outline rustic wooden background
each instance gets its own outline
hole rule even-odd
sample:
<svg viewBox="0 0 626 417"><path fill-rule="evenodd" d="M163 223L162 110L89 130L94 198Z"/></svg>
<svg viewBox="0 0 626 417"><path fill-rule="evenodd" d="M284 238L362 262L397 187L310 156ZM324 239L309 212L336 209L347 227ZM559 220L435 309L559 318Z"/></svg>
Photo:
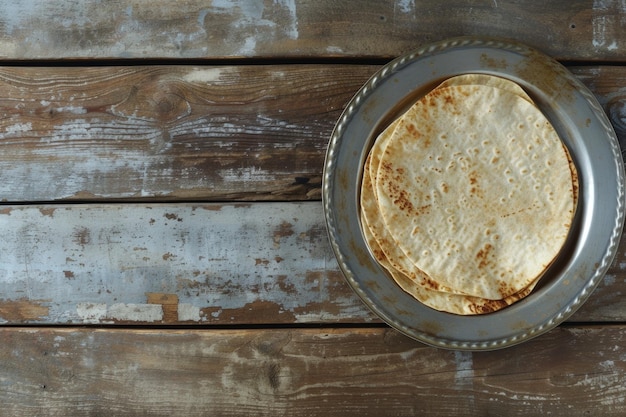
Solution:
<svg viewBox="0 0 626 417"><path fill-rule="evenodd" d="M0 416L203 415L339 416L420 415L446 416L503 415L605 416L626 414L626 301L626 241L621 246L613 266L589 301L567 322L547 334L511 349L479 353L446 351L427 347L390 329L368 311L343 280L327 240L320 197L323 162L331 130L348 100L377 69L393 58L432 41L460 35L487 35L519 40L560 60L598 96L622 143L626 142L626 5L621 1L448 1L303 1L194 1L0 0L0 358Z"/></svg>

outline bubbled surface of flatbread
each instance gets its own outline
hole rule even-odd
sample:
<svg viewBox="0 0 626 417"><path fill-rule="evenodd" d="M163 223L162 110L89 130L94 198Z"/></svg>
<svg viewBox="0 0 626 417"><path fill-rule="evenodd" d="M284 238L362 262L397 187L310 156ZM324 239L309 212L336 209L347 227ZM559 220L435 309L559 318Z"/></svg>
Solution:
<svg viewBox="0 0 626 417"><path fill-rule="evenodd" d="M532 285L518 293L506 298L502 300L489 300L475 297L436 290L423 285L405 275L393 267L388 261L386 256L379 246L377 241L371 233L369 229L365 227L364 232L365 238L378 262L388 271L393 280L397 283L399 287L419 301L431 308L449 313L461 315L473 315L490 313L501 309L513 303L526 296L532 289Z"/></svg>
<svg viewBox="0 0 626 417"><path fill-rule="evenodd" d="M460 85L435 89L409 109L399 121L381 153L374 185L380 213L388 231L402 251L415 266L441 285L472 296L493 300L514 296L529 287L552 262L565 242L574 214L573 184L569 161L560 139L544 115L528 101L503 89L482 85Z"/></svg>
<svg viewBox="0 0 626 417"><path fill-rule="evenodd" d="M361 193L361 218L366 239L375 257L386 269L396 271L405 279L411 280L414 284L430 290L452 293L459 293L459 291L449 288L442 284L433 280L413 264L390 234L382 220L374 193L374 188L369 169L372 158L371 153L365 162ZM397 281L397 274L391 273L392 277Z"/></svg>
<svg viewBox="0 0 626 417"><path fill-rule="evenodd" d="M403 116L395 120L380 133L369 152L364 167L361 192L361 208L363 227L367 228L371 238L376 241L376 249L385 256L386 268L396 270L399 274L391 274L403 289L411 288L416 285L424 287L428 290L434 290L465 295L463 291L458 289L452 289L430 278L410 261L389 233L380 214L378 205L377 190L374 186L382 154L395 129ZM437 88L447 87L457 85L487 85L503 89L519 96L532 103L531 99L519 85L509 80L499 77L483 74L463 74L446 79ZM485 307L477 308L478 304L473 301L474 311L487 311ZM403 283L398 282L397 275L401 275ZM407 285L407 279L411 279L411 285ZM437 309L449 311L445 308L437 307ZM410 291L415 297L415 290Z"/></svg>

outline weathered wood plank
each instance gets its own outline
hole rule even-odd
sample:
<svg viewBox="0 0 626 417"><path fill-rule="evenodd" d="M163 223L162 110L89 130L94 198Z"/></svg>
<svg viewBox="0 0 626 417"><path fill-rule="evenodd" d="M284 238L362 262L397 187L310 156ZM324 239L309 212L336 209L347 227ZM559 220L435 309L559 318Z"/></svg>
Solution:
<svg viewBox="0 0 626 417"><path fill-rule="evenodd" d="M234 324L353 323L379 322L344 281L327 239L322 208L320 202L224 204L93 205L5 206L0 211L0 254L0 322L7 324L40 323L45 324L228 325ZM570 321L625 321L626 315L622 294L626 293L626 238L615 263L594 294Z"/></svg>
<svg viewBox="0 0 626 417"><path fill-rule="evenodd" d="M0 242L0 322L8 323L74 323L201 324L284 323L370 321L374 318L346 285L327 242L325 226L320 202L302 203L213 204L207 205L175 204L141 206L128 205L5 206L0 212L0 228L3 238Z"/></svg>
<svg viewBox="0 0 626 417"><path fill-rule="evenodd" d="M350 66L145 67L33 68L0 68L0 168L3 180L0 186L0 200L9 201L110 198L264 199L319 199L322 163L329 133L343 106L363 78L373 71L371 67L362 67L359 79Z"/></svg>
<svg viewBox="0 0 626 417"><path fill-rule="evenodd" d="M572 67L571 70L594 94L597 98L608 116L619 139L623 150L626 150L626 72L619 66L599 66L597 67Z"/></svg>
<svg viewBox="0 0 626 417"><path fill-rule="evenodd" d="M626 412L626 364L621 346L626 342L626 328L621 326L559 328L521 345L501 351L477 353L437 350L408 339L387 328L359 329L313 329L186 331L0 328L0 395L3 405L0 414L14 417L40 415L71 417L101 415L201 416L244 415L273 416L384 416L389 415L454 416L499 415L514 416L545 415L570 417L594 415L621 416Z"/></svg>
<svg viewBox="0 0 626 417"><path fill-rule="evenodd" d="M64 68L0 67L0 200L7 202L30 201L119 199L260 200L296 200L319 199L324 156L331 131L346 102L380 66L324 65L277 65L273 66L165 66ZM589 85L603 103L622 141L626 140L626 67L572 67L576 75Z"/></svg>
<svg viewBox="0 0 626 417"><path fill-rule="evenodd" d="M215 1L187 0L183 2L151 1L102 2L94 0L67 1L18 1L2 0L0 4L0 56L5 59L156 58L327 57L387 57L396 56L429 42L459 35L483 35L516 39L543 50L560 59L575 60L625 60L626 40L623 30L626 19L626 8L621 2L577 1L524 1L486 0L478 2L448 1L445 8L437 1L345 1L327 0L312 2L297 0L270 2L249 2L237 0Z"/></svg>

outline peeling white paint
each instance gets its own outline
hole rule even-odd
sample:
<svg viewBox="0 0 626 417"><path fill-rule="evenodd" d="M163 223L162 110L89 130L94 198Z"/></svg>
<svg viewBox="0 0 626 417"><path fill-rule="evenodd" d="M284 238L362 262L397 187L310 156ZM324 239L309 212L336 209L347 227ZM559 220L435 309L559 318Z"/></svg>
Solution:
<svg viewBox="0 0 626 417"><path fill-rule="evenodd" d="M57 112L65 112L75 114L85 114L88 112L86 108L78 106L64 106L66 107L61 107L55 108L56 113Z"/></svg>
<svg viewBox="0 0 626 417"><path fill-rule="evenodd" d="M15 134L27 132L32 130L32 125L31 121L26 123L19 123L8 126L5 129L5 134L10 135L15 135Z"/></svg>
<svg viewBox="0 0 626 417"><path fill-rule="evenodd" d="M19 47L18 43L14 42L10 40L0 40L0 56L3 57L13 58L22 50Z"/></svg>
<svg viewBox="0 0 626 417"><path fill-rule="evenodd" d="M76 312L79 317L84 323L91 324L95 324L103 322L106 318L107 314L107 305L103 303L79 303L76 307Z"/></svg>
<svg viewBox="0 0 626 417"><path fill-rule="evenodd" d="M592 14L591 18L592 28L592 46L596 49L605 49L609 51L614 51L620 48L617 42L619 36L623 30L622 16L626 13L626 2L622 1L617 2L613 1L598 0L594 0L592 8Z"/></svg>
<svg viewBox="0 0 626 417"><path fill-rule="evenodd" d="M244 43L240 48L238 51L238 55L246 56L250 56L255 54L256 53L256 49L257 39L255 36L250 36L245 39Z"/></svg>
<svg viewBox="0 0 626 417"><path fill-rule="evenodd" d="M195 69L191 71L183 76L183 80L188 82L203 83L210 83L215 82L220 80L225 70L222 68L210 68L206 69Z"/></svg>
<svg viewBox="0 0 626 417"><path fill-rule="evenodd" d="M276 176L276 172L262 169L257 167L251 166L252 167L234 168L223 169L218 171L218 175L222 178L224 182L232 182L230 181L245 182L272 181Z"/></svg>
<svg viewBox="0 0 626 417"><path fill-rule="evenodd" d="M286 73L283 71L280 70L276 71L277 70L273 71L272 70L271 75L272 79L277 79L281 80L285 78Z"/></svg>
<svg viewBox="0 0 626 417"><path fill-rule="evenodd" d="M331 53L339 54L343 53L343 49L341 47L335 46L329 46L326 48L326 52Z"/></svg>
<svg viewBox="0 0 626 417"><path fill-rule="evenodd" d="M95 194L107 197L111 186L105 179L117 176L122 172L128 172L129 181L126 185L127 192L121 192L119 197L130 197L140 194L152 194L157 191L154 184L163 184L162 177L168 174L168 169L157 156L171 148L171 140L163 138L163 131L151 122L132 118L127 121L103 122L97 119L89 120L78 118L55 126L49 134L42 134L39 139L43 144L64 143L72 157L72 163L68 165L58 164L58 157L64 155L55 147L46 146L36 147L29 151L30 156L39 161L35 163L21 164L9 157L0 162L0 170L5 178L14 180L0 183L0 195L12 195L18 178L20 185L20 197L24 200L42 200L41 190L57 198L70 197L83 190L89 190ZM0 134L0 140L22 135L32 129L31 123L18 123L6 127ZM69 107L65 109L74 113L83 113L82 107ZM94 141L101 143L98 147L100 153L94 154ZM159 186L158 192L164 194L172 192ZM49 182L53 171L57 180ZM139 144L125 147L124 142Z"/></svg>
<svg viewBox="0 0 626 417"><path fill-rule="evenodd" d="M265 2L252 2L240 0L215 0L199 10L194 1L188 6L173 5L167 6L161 11L150 10L150 5L137 3L126 7L101 7L97 1L85 4L73 2L48 2L41 0L23 0L10 5L4 5L4 13L0 20L3 30L10 38L12 34L17 39L23 39L22 43L14 42L1 49L11 56L26 54L31 57L58 57L60 43L71 46L60 52L66 56L90 57L96 52L106 56L115 56L127 58L152 56L154 45L159 45L157 56L200 57L208 53L227 56L257 54L260 45L264 46L285 39L299 39L299 30L296 0L276 0ZM224 14L228 22L228 35L221 46L210 38L214 35L206 22L209 14ZM109 24L115 29L117 35L98 42L97 47L85 37L78 38L77 34L97 34L100 28ZM178 25L172 28L168 25L156 25L161 21L167 22L167 18L188 20L188 24ZM402 3L411 4L407 0Z"/></svg>
<svg viewBox="0 0 626 417"><path fill-rule="evenodd" d="M607 360L599 363L600 367L601 367L608 370L614 370L615 368L615 362L612 360Z"/></svg>
<svg viewBox="0 0 626 417"><path fill-rule="evenodd" d="M233 19L229 33L233 33L224 42L236 45L235 55L250 56L256 54L258 43L270 43L285 36L290 39L297 39L299 35L297 12L295 0L276 0L268 6L261 2L248 2L236 0L213 0L211 12L227 14ZM281 21L280 25L276 22L267 18L268 15L289 16L288 21ZM277 8L281 10L272 13L265 13L265 7ZM253 35L241 37L241 34L251 33Z"/></svg>
<svg viewBox="0 0 626 417"><path fill-rule="evenodd" d="M123 321L154 322L163 320L163 309L161 305L155 304L133 304L118 303L108 306L107 317L111 319Z"/></svg>
<svg viewBox="0 0 626 417"><path fill-rule="evenodd" d="M603 279L603 284L606 286L610 286L616 283L616 279L615 275L610 274L606 274Z"/></svg>
<svg viewBox="0 0 626 417"><path fill-rule="evenodd" d="M76 304L76 313L82 322L86 324L96 324L111 323L115 320L142 322L154 322L163 320L163 310L161 305L157 304L121 303L117 303L110 305L103 303L94 303L85 302ZM198 321L200 317L199 314L200 310L189 304L183 304L181 309L179 309L179 320L183 320L187 321L191 320ZM181 311L183 318L181 318Z"/></svg>
<svg viewBox="0 0 626 417"><path fill-rule="evenodd" d="M299 39L299 30L296 0L276 0L264 2L237 0L215 0L197 7L198 2L174 3L155 9L149 3L135 2L127 6L104 6L97 2L51 2L43 0L21 0L16 2L5 2L0 19L0 29L7 39L16 38L14 42L6 41L0 50L12 58L22 56L41 58L76 57L92 57L99 54L103 57L142 58L160 56L174 57L231 56L256 54L260 45L268 45L284 39ZM213 22L217 15L224 15L227 36L223 43L213 39L215 33L207 22L208 15ZM115 36L101 36L102 27L115 31ZM177 19L186 22L173 24ZM91 36L97 36L99 40L92 40Z"/></svg>
<svg viewBox="0 0 626 417"><path fill-rule="evenodd" d="M607 16L593 16L592 19L592 45L597 49L602 47L607 43L606 34ZM595 10L595 4L594 7Z"/></svg>
<svg viewBox="0 0 626 417"><path fill-rule="evenodd" d="M298 39L299 35L298 26L298 21L296 9L296 0L274 0L275 4L279 5L284 9L286 9L290 19L288 23L285 28L287 35L292 39Z"/></svg>
<svg viewBox="0 0 626 417"><path fill-rule="evenodd" d="M9 35L13 34L15 30L20 29L28 19L39 11L48 2L44 0L22 0L18 2L5 2L3 5L3 11L0 19L4 24L4 31Z"/></svg>
<svg viewBox="0 0 626 417"><path fill-rule="evenodd" d="M200 308L192 304L180 303L178 306L178 320L181 321L196 321L196 322L201 320Z"/></svg>
<svg viewBox="0 0 626 417"><path fill-rule="evenodd" d="M545 396L526 394L514 394L509 396L509 398L517 401L522 400L536 402L541 402L546 401L547 398ZM507 393L502 393L506 396Z"/></svg>
<svg viewBox="0 0 626 417"><path fill-rule="evenodd" d="M394 3L396 4L399 12L407 14L410 13L414 13L415 11L415 0L398 0Z"/></svg>
<svg viewBox="0 0 626 417"><path fill-rule="evenodd" d="M0 242L0 281L5 299L19 299L29 292L32 299L54 299L45 321L61 323L109 323L116 320L131 321L161 321L163 317L162 305L145 305L145 294L152 292L176 294L179 299L178 316L181 321L228 321L230 314L224 313L247 307L256 302L272 303L287 314L293 314L297 322L331 321L339 317L373 318L355 295L334 293L335 282L330 276L340 271L326 239L323 211L318 202L284 204L268 203L203 205L193 204L110 205L5 206L0 222L3 238ZM307 311L306 306L319 304L320 300L331 300L337 311L322 311L316 306ZM214 307L210 315L202 315L202 307Z"/></svg>
<svg viewBox="0 0 626 417"><path fill-rule="evenodd" d="M473 384L474 371L473 368L473 357L472 352L460 351L454 351L454 359L456 368L455 375L455 385L461 387Z"/></svg>

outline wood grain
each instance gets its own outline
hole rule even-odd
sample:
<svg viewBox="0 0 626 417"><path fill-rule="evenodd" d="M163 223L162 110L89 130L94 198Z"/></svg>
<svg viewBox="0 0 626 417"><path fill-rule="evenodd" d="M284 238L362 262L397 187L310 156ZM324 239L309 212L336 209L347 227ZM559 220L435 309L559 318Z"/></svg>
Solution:
<svg viewBox="0 0 626 417"><path fill-rule="evenodd" d="M626 150L626 73L621 66L600 66L596 67L571 67L572 72L592 91L604 109L618 137L622 150Z"/></svg>
<svg viewBox="0 0 626 417"><path fill-rule="evenodd" d="M381 66L363 65L243 65L239 66L158 66L66 68L52 67L0 68L0 169L4 178L0 185L0 200L5 202L124 200L154 199L163 200L319 200L326 147L333 128L343 108L360 87ZM572 67L572 71L589 86L602 102L622 141L626 140L626 67L595 66L591 67Z"/></svg>
<svg viewBox="0 0 626 417"><path fill-rule="evenodd" d="M385 416L390 415L452 416L501 415L514 416L545 415L570 417L591 415L618 416L626 413L626 368L621 347L626 341L626 327L616 326L559 328L520 346L499 351L476 353L446 351L427 347L386 328L180 331L83 329L0 329L3 347L0 351L0 397L4 399L1 414L14 417L40 415L52 416L137 415L165 416L246 415L271 416Z"/></svg>
<svg viewBox="0 0 626 417"><path fill-rule="evenodd" d="M348 98L358 87L358 82L349 66L304 66L172 67L0 68L0 168L3 172L0 199L6 201L33 201L67 199L121 198L250 199L319 199L322 165L329 132ZM362 77L373 70L362 68Z"/></svg>
<svg viewBox="0 0 626 417"><path fill-rule="evenodd" d="M267 203L112 205L34 205L4 206L0 213L0 228L4 236L0 243L0 321L10 325L34 323L52 325L82 324L185 325L265 325L307 323L380 323L344 280L328 241L320 202ZM623 294L626 293L626 239L622 240L615 263L589 300L569 321L577 322L626 321Z"/></svg>
<svg viewBox="0 0 626 417"><path fill-rule="evenodd" d="M624 61L626 45L623 35L626 10L621 2L601 2L560 0L547 2L538 0L524 1L487 0L478 2L448 1L445 8L437 1L372 1L324 0L313 2L302 0L251 3L237 0L209 2L194 0L174 3L162 0L147 2L139 0L103 3L96 0L82 0L70 2L18 1L2 0L0 4L0 57L11 60L64 59L126 59L165 58L171 59L226 58L318 58L329 57L386 58L396 56L433 41L464 35L477 35L514 39L542 50L561 60L599 60Z"/></svg>
<svg viewBox="0 0 626 417"><path fill-rule="evenodd" d="M626 414L626 368L622 346L626 343L626 242L623 238L612 267L585 305L563 325L519 346L495 352L468 353L431 348L403 336L383 324L363 304L344 281L327 240L320 196L323 162L330 133L343 108L364 82L388 60L433 41L461 35L493 36L519 40L564 62L597 96L626 150L626 8L623 1L463 1L363 0L200 1L0 1L0 341L0 416L314 416L463 416L488 415L617 416Z"/></svg>
<svg viewBox="0 0 626 417"><path fill-rule="evenodd" d="M364 322L376 321L344 281L327 240L323 213L319 202L303 203L210 204L112 205L92 205L4 206L0 214L0 228L4 236L0 243L0 320L6 324L28 323L66 324L70 323L155 325L172 324L200 325Z"/></svg>

